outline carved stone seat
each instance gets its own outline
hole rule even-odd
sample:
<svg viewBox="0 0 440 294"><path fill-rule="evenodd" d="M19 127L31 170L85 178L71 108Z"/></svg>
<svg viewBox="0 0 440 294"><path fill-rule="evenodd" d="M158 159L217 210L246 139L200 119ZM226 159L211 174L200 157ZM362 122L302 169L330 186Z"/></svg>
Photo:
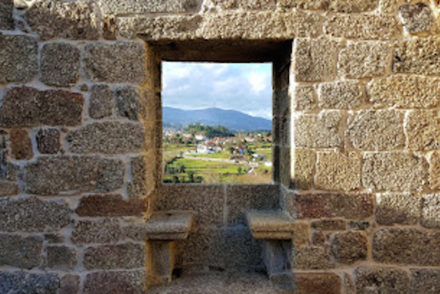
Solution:
<svg viewBox="0 0 440 294"><path fill-rule="evenodd" d="M149 285L163 284L171 281L175 263L175 244L177 240L182 240L187 238L191 229L193 221L193 215L191 212L181 211L163 211L153 213L145 225L147 255L146 259L147 267L147 280Z"/></svg>

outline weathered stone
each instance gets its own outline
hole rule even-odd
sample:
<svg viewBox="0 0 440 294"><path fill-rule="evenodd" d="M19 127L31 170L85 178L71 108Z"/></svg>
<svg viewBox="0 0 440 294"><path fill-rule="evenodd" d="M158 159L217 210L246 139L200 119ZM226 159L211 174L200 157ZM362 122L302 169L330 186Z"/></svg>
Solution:
<svg viewBox="0 0 440 294"><path fill-rule="evenodd" d="M144 147L145 138L143 126L139 124L120 122L104 122L100 123L93 123L79 129L71 132L67 135L66 139L70 146L69 147L70 151L74 153L99 153L108 154L131 153L142 151L143 145Z"/></svg>
<svg viewBox="0 0 440 294"><path fill-rule="evenodd" d="M13 196L18 194L19 192L19 188L17 184L13 182L4 182L0 181L0 197L7 196Z"/></svg>
<svg viewBox="0 0 440 294"><path fill-rule="evenodd" d="M294 276L294 280L296 287L296 293L301 294L311 293L318 294L341 294L341 278L337 274L331 273L296 273Z"/></svg>
<svg viewBox="0 0 440 294"><path fill-rule="evenodd" d="M61 235L57 233L48 233L44 235L45 242L46 240L48 244L60 244L65 242L65 238Z"/></svg>
<svg viewBox="0 0 440 294"><path fill-rule="evenodd" d="M42 260L42 255L41 255L43 240L41 237L24 237L4 234L0 234L0 265L7 265L20 268L29 269L39 266Z"/></svg>
<svg viewBox="0 0 440 294"><path fill-rule="evenodd" d="M294 92L292 100L293 100L293 110L300 111L306 111L313 110L316 106L316 99L317 101L315 90L313 86L296 86Z"/></svg>
<svg viewBox="0 0 440 294"><path fill-rule="evenodd" d="M146 211L146 201L142 199L134 199L124 200L121 195L92 195L81 198L79 205L75 211L78 215L83 216L106 216L110 217L123 216L142 216Z"/></svg>
<svg viewBox="0 0 440 294"><path fill-rule="evenodd" d="M406 131L408 138L408 147L413 150L422 150L420 151L436 150L440 148L440 113L438 110L428 111L430 110L422 111L414 110L409 113L406 126Z"/></svg>
<svg viewBox="0 0 440 294"><path fill-rule="evenodd" d="M388 76L390 77L373 79L372 82L367 85L368 102L373 103L375 107L387 107L410 108L429 108L438 106L440 101L440 97L438 94L440 90L440 79L417 76L397 75Z"/></svg>
<svg viewBox="0 0 440 294"><path fill-rule="evenodd" d="M323 219L325 220L320 220L312 222L311 227L312 225L312 228L321 230L326 231L336 231L345 230L346 228L346 224L345 220L339 219Z"/></svg>
<svg viewBox="0 0 440 294"><path fill-rule="evenodd" d="M47 265L50 269L61 270L72 270L76 266L77 260L76 250L74 248L63 246L49 246L46 248L47 254Z"/></svg>
<svg viewBox="0 0 440 294"><path fill-rule="evenodd" d="M440 49L440 38L430 37L418 38L407 40L397 44L394 51L392 68L393 72L408 73L415 73L425 75L440 75L440 60L438 57L438 53Z"/></svg>
<svg viewBox="0 0 440 294"><path fill-rule="evenodd" d="M52 90L40 91L36 89L27 87L11 88L5 95L3 99L3 106L0 111L0 126L9 128L16 127L29 127L42 125L59 126L74 126L80 124L82 116L82 109L84 100L81 94L59 90Z"/></svg>
<svg viewBox="0 0 440 294"><path fill-rule="evenodd" d="M140 225L131 226L134 230L128 233L127 235L134 239L142 241L149 240L170 241L187 239L193 224L194 218L192 212L178 211L162 211L158 212L153 212L147 222Z"/></svg>
<svg viewBox="0 0 440 294"><path fill-rule="evenodd" d="M358 220L367 218L373 215L374 208L373 205L373 197L369 194L338 194L330 193L328 194L302 194L294 195L294 205L298 218L304 218L341 217L349 219L356 219Z"/></svg>
<svg viewBox="0 0 440 294"><path fill-rule="evenodd" d="M302 189L306 190L311 188L313 184L314 178L315 167L316 157L316 153L312 150L305 148L293 148L292 151L292 172L291 176L294 187L298 189Z"/></svg>
<svg viewBox="0 0 440 294"><path fill-rule="evenodd" d="M429 194L423 196L423 200L422 215L421 223L424 227L431 228L440 228L440 194Z"/></svg>
<svg viewBox="0 0 440 294"><path fill-rule="evenodd" d="M390 50L390 47L384 43L360 42L350 43L340 52L338 64L339 71L344 77L358 79L363 78L367 78L384 75L387 69Z"/></svg>
<svg viewBox="0 0 440 294"><path fill-rule="evenodd" d="M411 269L411 293L418 294L427 294L425 293L434 294L440 292L440 271L433 269Z"/></svg>
<svg viewBox="0 0 440 294"><path fill-rule="evenodd" d="M231 185L226 187L226 205L228 208L227 220L228 224L235 224L240 223L245 224L245 213L249 210L255 209L258 210L264 210L279 209L279 185Z"/></svg>
<svg viewBox="0 0 440 294"><path fill-rule="evenodd" d="M90 270L103 269L113 269L117 268L122 269L142 268L144 266L145 252L144 246L132 243L124 243L126 244L109 245L94 247L89 247L85 249L84 256L84 264L85 268Z"/></svg>
<svg viewBox="0 0 440 294"><path fill-rule="evenodd" d="M396 111L381 110L383 111L359 111L352 119L348 126L347 134L351 143L356 149L363 150L370 150L374 151L383 150L389 150L402 149L405 143L405 138L403 130L403 113Z"/></svg>
<svg viewBox="0 0 440 294"><path fill-rule="evenodd" d="M350 0L317 0L313 1L307 0L279 0L281 7L295 7L303 9L312 9L327 10L332 11L349 13L354 12L359 12L372 10L378 6L377 0L354 0L356 1Z"/></svg>
<svg viewBox="0 0 440 294"><path fill-rule="evenodd" d="M145 111L140 101L140 95L138 89L131 87L120 87L114 90L116 101L116 105L118 112L119 116L127 118L130 120L134 120L137 121L141 119L144 119L145 115Z"/></svg>
<svg viewBox="0 0 440 294"><path fill-rule="evenodd" d="M84 285L84 294L92 294L101 293L116 294L120 293L135 294L142 294L146 292L144 291L145 285L144 283L145 279L145 271L138 270L136 271L128 271L96 272L87 274L86 279Z"/></svg>
<svg viewBox="0 0 440 294"><path fill-rule="evenodd" d="M429 178L430 188L433 190L438 190L440 187L440 152L436 151L436 152L431 153L429 157L428 156L429 164Z"/></svg>
<svg viewBox="0 0 440 294"><path fill-rule="evenodd" d="M413 5L404 5L399 8L399 13L405 28L409 33L417 33L425 31L428 31L432 29L435 22L431 9L424 3L419 2Z"/></svg>
<svg viewBox="0 0 440 294"><path fill-rule="evenodd" d="M13 200L14 199L0 199L0 231L17 232L51 232L56 231L68 225L70 221L70 210L65 202L43 201L35 197L30 198Z"/></svg>
<svg viewBox="0 0 440 294"><path fill-rule="evenodd" d="M72 233L72 241L77 244L98 243L115 243L119 241L122 237L122 233L121 228L117 220L113 219L103 219L101 220L91 221L87 220L79 221L75 222L74 229Z"/></svg>
<svg viewBox="0 0 440 294"><path fill-rule="evenodd" d="M14 21L12 16L13 14L13 9L14 5L13 0L3 0L1 1L0 2L0 30L13 30L14 26Z"/></svg>
<svg viewBox="0 0 440 294"><path fill-rule="evenodd" d="M413 229L391 228L383 228L375 232L373 239L373 257L377 262L397 264L407 264L427 266L439 266L440 262L440 252L438 249L440 245L440 232L436 231L424 231Z"/></svg>
<svg viewBox="0 0 440 294"><path fill-rule="evenodd" d="M149 178L147 174L148 172L146 160L148 160L143 156L137 156L139 157L134 157L130 159L130 163L132 179L130 183L128 183L128 194L130 198L136 197L140 197L148 195L148 185L152 185L151 181L152 180L148 181Z"/></svg>
<svg viewBox="0 0 440 294"><path fill-rule="evenodd" d="M200 7L202 0L186 0L182 1L176 0L169 1L163 0L154 0L145 2L143 1L129 1L107 0L100 0L100 6L102 7L104 14L131 14L154 13L171 13L192 12L196 12Z"/></svg>
<svg viewBox="0 0 440 294"><path fill-rule="evenodd" d="M60 140L60 134L59 130L55 129L40 129L36 135L36 139L38 151L43 154L54 154L58 153L61 147Z"/></svg>
<svg viewBox="0 0 440 294"><path fill-rule="evenodd" d="M122 161L114 159L102 159L96 156L58 156L54 157L39 157L36 162L30 164L25 167L25 180L26 186L25 190L29 193L41 195L54 195L62 193L68 195L83 192L108 192L116 189L122 186L124 175L124 165Z"/></svg>
<svg viewBox="0 0 440 294"><path fill-rule="evenodd" d="M397 14L398 9L402 4L403 1L401 0L380 0L380 9L381 13L386 14Z"/></svg>
<svg viewBox="0 0 440 294"><path fill-rule="evenodd" d="M363 91L361 86L359 83L351 81L345 81L343 82L325 83L320 85L318 100L318 105L320 108L343 109L350 109L358 107L362 103L363 95Z"/></svg>
<svg viewBox="0 0 440 294"><path fill-rule="evenodd" d="M317 152L317 160L315 182L316 188L324 190L342 190L346 191L355 190L360 188L361 170L361 158L355 153L350 153L346 155L339 152L330 151L328 152Z"/></svg>
<svg viewBox="0 0 440 294"><path fill-rule="evenodd" d="M391 268L381 267L359 267L354 271L355 279L355 284L357 293L405 293L410 294L409 290L410 282L407 273L403 270Z"/></svg>
<svg viewBox="0 0 440 294"><path fill-rule="evenodd" d="M38 46L35 39L24 35L0 35L0 83L16 82L21 83L28 82L36 75L38 70L37 59ZM4 18L0 17L0 22L2 22Z"/></svg>
<svg viewBox="0 0 440 294"><path fill-rule="evenodd" d="M40 61L40 71L41 75L40 80L47 85L59 87L70 87L75 84L79 78L80 60L80 50L75 46L65 43L50 43L43 46L40 53L41 56Z"/></svg>
<svg viewBox="0 0 440 294"><path fill-rule="evenodd" d="M331 245L331 252L334 257L338 263L347 264L352 264L360 260L365 260L367 256L367 238L363 232L348 231L346 232L339 232L334 235Z"/></svg>
<svg viewBox="0 0 440 294"><path fill-rule="evenodd" d="M56 39L89 40L95 40L99 38L99 12L96 5L92 2L88 1L79 1L73 2L59 1L43 0L33 4L26 14L26 20L29 25L43 40Z"/></svg>
<svg viewBox="0 0 440 294"><path fill-rule="evenodd" d="M389 152L385 153L369 153L364 155L364 158L362 170L362 182L365 187L377 191L401 191L422 190L427 181L427 172L428 166L426 161L423 157L419 157L411 153L405 152Z"/></svg>
<svg viewBox="0 0 440 294"><path fill-rule="evenodd" d="M325 39L317 39L313 40L307 39L295 39L294 53L293 53L295 62L294 67L295 80L307 82L332 80L336 76L336 71L337 49L338 45L336 42Z"/></svg>
<svg viewBox="0 0 440 294"><path fill-rule="evenodd" d="M111 116L113 112L113 94L110 88L106 85L94 85L91 90L89 110L89 117L96 119L100 119L106 117Z"/></svg>
<svg viewBox="0 0 440 294"><path fill-rule="evenodd" d="M293 219L289 215L284 212L280 211L251 211L246 214L247 222L248 226L252 234L255 239L271 240L288 240L292 239L293 231Z"/></svg>
<svg viewBox="0 0 440 294"><path fill-rule="evenodd" d="M59 294L68 294L79 293L80 289L80 276L74 275L65 275L61 278L60 283Z"/></svg>
<svg viewBox="0 0 440 294"><path fill-rule="evenodd" d="M52 294L56 294L60 284L59 278L56 274L50 273L30 273L22 271L2 271L0 274L0 293L37 293Z"/></svg>
<svg viewBox="0 0 440 294"><path fill-rule="evenodd" d="M293 264L293 268L298 269L328 269L336 267L334 263L330 257L330 251L328 247L314 246L303 247L294 249Z"/></svg>
<svg viewBox="0 0 440 294"><path fill-rule="evenodd" d="M374 39L386 40L390 39L401 31L395 18L372 15L338 15L330 18L325 25L326 32L333 37L343 37L349 39L357 39L376 40Z"/></svg>
<svg viewBox="0 0 440 294"><path fill-rule="evenodd" d="M370 222L366 221L350 221L349 224L349 228L355 230L359 230L364 231L370 228Z"/></svg>
<svg viewBox="0 0 440 294"><path fill-rule="evenodd" d="M13 129L10 133L10 137L12 153L13 157L18 160L22 160L31 159L33 156L33 152L31 140L26 130L20 129Z"/></svg>
<svg viewBox="0 0 440 294"><path fill-rule="evenodd" d="M420 218L421 208L421 197L408 193L385 193L381 194L376 194L376 222L382 225L403 224L411 225L412 224L417 224Z"/></svg>
<svg viewBox="0 0 440 294"><path fill-rule="evenodd" d="M317 114L305 114L296 116L293 123L294 143L296 147L325 148L339 147L342 143L339 133L339 129L342 118L342 113L338 111L324 111Z"/></svg>
<svg viewBox="0 0 440 294"><path fill-rule="evenodd" d="M142 44L131 42L118 42L111 44L91 44L86 46L84 56L85 72L88 78L96 82L109 82L116 83L120 82L141 83L145 80L144 56L145 52L144 47Z"/></svg>

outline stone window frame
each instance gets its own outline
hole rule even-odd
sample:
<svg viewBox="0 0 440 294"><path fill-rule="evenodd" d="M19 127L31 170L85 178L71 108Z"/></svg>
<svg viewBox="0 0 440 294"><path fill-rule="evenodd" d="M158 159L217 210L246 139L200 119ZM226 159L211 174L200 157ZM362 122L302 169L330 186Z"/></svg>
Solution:
<svg viewBox="0 0 440 294"><path fill-rule="evenodd" d="M142 88L145 94L146 104L153 112L149 114L150 119L145 122L146 132L146 137L152 140L149 145L151 155L147 161L155 167L150 169L151 173L146 179L152 179L154 188L158 188L164 185L203 185L207 186L223 184L228 185L240 185L236 183L192 184L183 184L163 183L162 148L162 101L161 97L162 87L162 61L189 62L247 63L259 63L266 62L272 64L272 109L273 164L272 181L269 185L279 185L290 186L290 130L291 114L290 95L289 91L293 48L293 40L239 40L205 40L171 41L164 40L160 41L146 41L146 70L149 74ZM268 185L261 183L252 186Z"/></svg>

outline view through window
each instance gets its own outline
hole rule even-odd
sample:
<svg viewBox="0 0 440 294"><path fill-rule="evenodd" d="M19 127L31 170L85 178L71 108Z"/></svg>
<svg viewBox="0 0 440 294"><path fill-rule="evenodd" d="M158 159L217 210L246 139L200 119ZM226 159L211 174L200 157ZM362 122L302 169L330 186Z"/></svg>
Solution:
<svg viewBox="0 0 440 294"><path fill-rule="evenodd" d="M163 89L162 93L163 109L163 162L165 183L247 183L251 184L272 183L272 63L247 64L163 62Z"/></svg>

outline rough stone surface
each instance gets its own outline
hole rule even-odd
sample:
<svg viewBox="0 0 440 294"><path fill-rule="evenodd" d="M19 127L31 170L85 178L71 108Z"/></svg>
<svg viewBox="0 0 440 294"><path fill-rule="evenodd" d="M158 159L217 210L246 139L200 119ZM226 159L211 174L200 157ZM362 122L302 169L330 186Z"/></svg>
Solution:
<svg viewBox="0 0 440 294"><path fill-rule="evenodd" d="M382 225L403 224L410 225L417 224L420 219L421 209L421 197L410 193L384 193L376 195L376 222Z"/></svg>
<svg viewBox="0 0 440 294"><path fill-rule="evenodd" d="M143 82L145 78L144 57L144 47L142 44L131 42L118 42L111 44L91 44L86 46L84 56L85 72L88 78L96 82L110 82L115 83L122 82L139 83Z"/></svg>
<svg viewBox="0 0 440 294"><path fill-rule="evenodd" d="M118 115L122 117L128 118L130 120L134 120L136 121L145 118L145 111L140 101L140 96L139 92L136 88L130 87L120 87L114 90L116 101L116 107L118 111Z"/></svg>
<svg viewBox="0 0 440 294"><path fill-rule="evenodd" d="M0 83L15 82L22 83L30 81L36 74L38 70L37 59L37 55L38 49L36 40L30 37L21 35L20 36L4 35L0 35ZM0 22L2 22L4 18L0 17Z"/></svg>
<svg viewBox="0 0 440 294"><path fill-rule="evenodd" d="M317 160L315 182L316 188L324 190L341 190L346 191L355 190L360 187L361 171L361 158L355 153L351 153L347 155L337 152L317 152Z"/></svg>
<svg viewBox="0 0 440 294"><path fill-rule="evenodd" d="M292 150L292 174L291 176L294 187L298 189L302 189L306 190L311 188L313 184L314 178L315 167L316 159L316 153L312 150L304 148L296 148Z"/></svg>
<svg viewBox="0 0 440 294"><path fill-rule="evenodd" d="M43 0L36 3L27 11L26 16L27 22L33 31L39 34L43 40L56 39L87 40L96 40L99 36L99 28L98 13L96 5L92 2L86 1L69 2L59 1Z"/></svg>
<svg viewBox="0 0 440 294"><path fill-rule="evenodd" d="M295 80L298 81L310 82L315 81L324 81L333 79L336 74L337 46L339 45L336 42L325 39L318 39L312 40L299 38L295 40L294 51L293 55L295 60L294 67Z"/></svg>
<svg viewBox="0 0 440 294"><path fill-rule="evenodd" d="M385 153L369 153L364 155L364 158L362 170L362 182L365 187L377 191L401 191L422 190L427 181L427 174L428 166L426 160L423 158L407 152L389 152Z"/></svg>
<svg viewBox="0 0 440 294"><path fill-rule="evenodd" d="M25 190L29 193L41 195L74 194L81 192L108 192L116 189L122 186L124 174L124 165L122 161L114 159L104 159L94 156L58 156L54 157L39 157L36 162L30 164L25 167L25 178L26 186Z"/></svg>
<svg viewBox="0 0 440 294"><path fill-rule="evenodd" d="M34 197L25 199L0 199L0 231L17 232L54 232L68 225L70 221L70 210L65 202L43 201Z"/></svg>
<svg viewBox="0 0 440 294"><path fill-rule="evenodd" d="M374 234L373 241L373 257L375 261L390 264L405 264L427 266L439 266L440 262L440 253L438 249L440 245L440 232L436 231L423 231L414 229L394 228L384 228L379 230Z"/></svg>
<svg viewBox="0 0 440 294"><path fill-rule="evenodd" d="M295 117L293 122L294 128L293 132L294 134L294 143L296 147L323 148L339 147L342 142L339 132L339 128L342 118L342 113L338 111L324 111L318 114L302 114Z"/></svg>
<svg viewBox="0 0 440 294"><path fill-rule="evenodd" d="M358 107L362 103L363 97L363 91L361 86L359 83L351 81L345 81L343 82L325 83L320 86L318 101L318 105L320 108L341 109L350 109Z"/></svg>
<svg viewBox="0 0 440 294"><path fill-rule="evenodd" d="M0 197L9 196L13 196L18 194L19 192L19 188L17 184L12 182L0 182Z"/></svg>
<svg viewBox="0 0 440 294"><path fill-rule="evenodd" d="M284 7L295 7L305 9L312 9L327 10L332 11L349 13L354 12L359 12L372 10L378 6L377 0L368 0L364 1L358 0L352 1L354 0L318 0L314 1L306 0L280 0L280 5Z"/></svg>
<svg viewBox="0 0 440 294"><path fill-rule="evenodd" d="M427 294L425 293L434 294L440 292L440 271L433 269L411 269L411 293L418 294Z"/></svg>
<svg viewBox="0 0 440 294"><path fill-rule="evenodd" d="M302 194L294 195L294 205L298 218L304 218L343 217L349 219L355 219L359 220L367 218L373 215L374 208L373 205L373 199L371 195L367 194L344 194L329 193L325 194Z"/></svg>
<svg viewBox="0 0 440 294"><path fill-rule="evenodd" d="M351 143L356 149L363 150L370 150L374 151L383 150L389 150L402 149L405 143L405 138L403 130L403 113L395 111L382 110L384 111L359 111L352 119L348 126L347 134Z"/></svg>
<svg viewBox="0 0 440 294"><path fill-rule="evenodd" d="M51 86L62 87L69 87L75 85L79 78L80 60L80 50L76 47L72 45L64 43L51 43L43 46L41 50L40 66L41 80L44 83Z"/></svg>
<svg viewBox="0 0 440 294"><path fill-rule="evenodd" d="M440 60L438 57L438 53L440 49L440 38L430 37L426 38L417 38L400 42L395 48L393 56L393 63L392 68L393 72L408 73L413 73L425 75L440 75Z"/></svg>
<svg viewBox="0 0 440 294"><path fill-rule="evenodd" d="M60 281L60 286L59 293L57 294L69 294L78 293L80 290L80 276L74 275L69 275L69 274L63 276Z"/></svg>
<svg viewBox="0 0 440 294"><path fill-rule="evenodd" d="M355 284L357 293L405 293L410 294L409 289L410 283L409 278L406 271L401 270L392 268L380 267L360 267L355 270L354 274L355 278Z"/></svg>
<svg viewBox="0 0 440 294"><path fill-rule="evenodd" d="M46 248L47 254L47 265L50 269L59 270L73 270L76 265L77 261L77 256L76 251L74 248L63 246L49 246Z"/></svg>
<svg viewBox="0 0 440 294"><path fill-rule="evenodd" d="M409 113L406 126L406 130L408 138L408 147L413 150L419 150L423 151L434 150L440 149L440 111L436 110L430 111L422 111L414 110Z"/></svg>
<svg viewBox="0 0 440 294"><path fill-rule="evenodd" d="M50 273L30 273L22 271L14 271L10 272L6 271L2 271L0 274L0 293L37 293L52 294L56 294L60 284L59 278L56 274Z"/></svg>
<svg viewBox="0 0 440 294"><path fill-rule="evenodd" d="M169 1L163 0L154 0L146 2L142 1L130 1L108 0L100 0L101 6L105 14L130 14L135 13L139 14L144 13L169 13L192 12L196 12L200 7L202 0L186 0L182 1L176 0Z"/></svg>
<svg viewBox="0 0 440 294"><path fill-rule="evenodd" d="M141 294L145 293L144 288L145 272L137 270L138 271L128 271L96 272L87 274L84 285L84 293L87 294L105 293L112 294L126 293L129 294Z"/></svg>
<svg viewBox="0 0 440 294"><path fill-rule="evenodd" d="M438 94L440 90L440 79L417 76L395 75L384 78L373 79L372 82L367 85L368 102L373 104L376 107L387 107L410 108L429 108L438 106L440 101L440 97Z"/></svg>
<svg viewBox="0 0 440 294"><path fill-rule="evenodd" d="M425 31L428 31L432 29L435 22L431 9L424 3L419 2L413 5L404 5L399 8L399 13L405 28L409 33L417 33Z"/></svg>
<svg viewBox="0 0 440 294"><path fill-rule="evenodd" d="M141 268L144 266L145 254L145 249L142 245L131 243L125 243L127 244L109 245L86 248L84 254L84 264L85 268L90 270L103 269L116 269L114 268L124 269Z"/></svg>
<svg viewBox="0 0 440 294"><path fill-rule="evenodd" d="M153 185L151 182L155 179L151 179L151 174L148 178L148 171L152 169L147 169L147 159L143 156L137 156L139 157L134 157L130 159L130 163L132 179L130 183L128 183L128 193L130 198L146 196L148 193L148 187Z"/></svg>
<svg viewBox="0 0 440 294"><path fill-rule="evenodd" d="M82 109L84 100L81 94L60 90L52 90L40 91L34 88L24 87L10 89L3 98L3 106L0 111L0 127L29 127L42 125L57 126L74 126L80 124L82 117Z"/></svg>
<svg viewBox="0 0 440 294"><path fill-rule="evenodd" d="M103 219L94 221L88 220L83 220L75 222L74 229L72 233L72 241L77 244L98 243L114 243L120 240L123 234L120 227L119 222L115 219Z"/></svg>
<svg viewBox="0 0 440 294"><path fill-rule="evenodd" d="M106 117L111 116L113 112L113 94L110 88L106 85L94 85L91 90L90 98L89 113L90 118L99 119Z"/></svg>
<svg viewBox="0 0 440 294"><path fill-rule="evenodd" d="M320 294L337 294L341 293L341 278L337 275L333 273L297 273L294 275L294 279L296 287L296 293L301 294L311 293Z"/></svg>
<svg viewBox="0 0 440 294"><path fill-rule="evenodd" d="M248 10L255 9L269 9L273 8L274 4L275 4L274 1L268 0L248 0L244 1L232 0L210 0L205 2L204 6L212 7L210 8L212 9L219 8L223 10L228 9L237 9L239 8Z"/></svg>
<svg viewBox="0 0 440 294"><path fill-rule="evenodd" d="M71 132L67 135L66 140L70 144L69 148L72 153L92 153L115 154L138 152L142 150L145 140L143 125L139 124L116 122L104 122L102 123L93 123L77 130Z"/></svg>
<svg viewBox="0 0 440 294"><path fill-rule="evenodd" d="M388 60L390 48L387 44L383 43L361 42L356 42L354 43L350 42L340 53L338 63L339 73L348 78L354 78L356 79L373 77L385 74L388 66Z"/></svg>
<svg viewBox="0 0 440 294"><path fill-rule="evenodd" d="M18 160L24 160L31 159L33 156L33 152L31 140L29 136L27 131L22 129L15 129L10 132L10 137L12 153L13 157Z"/></svg>
<svg viewBox="0 0 440 294"><path fill-rule="evenodd" d="M318 220L311 223L312 228L321 230L326 231L336 231L345 230L346 228L346 221L341 219L325 219L321 220Z"/></svg>
<svg viewBox="0 0 440 294"><path fill-rule="evenodd" d="M330 18L326 24L326 32L333 37L343 37L349 39L359 39L374 40L378 39L383 40L388 40L397 34L400 30L396 20L393 18L384 16L366 15L338 15Z"/></svg>
<svg viewBox="0 0 440 294"><path fill-rule="evenodd" d="M142 199L134 199L124 200L121 195L91 195L82 198L75 212L81 216L106 216L110 217L123 216L142 216L146 211L146 201Z"/></svg>
<svg viewBox="0 0 440 294"><path fill-rule="evenodd" d="M296 86L294 92L292 99L293 99L293 109L297 111L306 111L313 110L316 106L316 99L317 101L315 89L311 86Z"/></svg>
<svg viewBox="0 0 440 294"><path fill-rule="evenodd" d="M24 237L4 234L0 234L0 265L6 266L7 265L20 268L27 269L31 269L40 265L42 258L41 252L43 244L43 239L40 237Z"/></svg>
<svg viewBox="0 0 440 294"><path fill-rule="evenodd" d="M293 263L293 268L298 269L322 269L320 270L326 269L330 269L335 267L334 261L331 260L330 255L330 250L328 247L316 246L308 246L306 247L297 248L294 250Z"/></svg>
<svg viewBox="0 0 440 294"><path fill-rule="evenodd" d="M430 188L434 190L438 190L440 187L440 152L436 151L431 154L428 158L429 162L429 178Z"/></svg>
<svg viewBox="0 0 440 294"><path fill-rule="evenodd" d="M13 0L4 0L0 1L0 29L3 30L12 30L14 27L14 23L12 15L13 13L13 9L14 5Z"/></svg>
<svg viewBox="0 0 440 294"><path fill-rule="evenodd" d="M431 228L440 228L440 194L430 194L428 195L424 195L423 198L422 217L421 222L424 227Z"/></svg>
<svg viewBox="0 0 440 294"><path fill-rule="evenodd" d="M47 128L43 129L40 129L36 135L36 139L38 151L43 154L55 154L59 152L61 147L60 140L60 134L59 130L55 129L52 129Z"/></svg>
<svg viewBox="0 0 440 294"><path fill-rule="evenodd" d="M331 246L331 252L337 262L345 264L352 264L360 260L365 260L367 256L367 239L364 233L360 232L349 231L345 232L336 233L333 238Z"/></svg>

